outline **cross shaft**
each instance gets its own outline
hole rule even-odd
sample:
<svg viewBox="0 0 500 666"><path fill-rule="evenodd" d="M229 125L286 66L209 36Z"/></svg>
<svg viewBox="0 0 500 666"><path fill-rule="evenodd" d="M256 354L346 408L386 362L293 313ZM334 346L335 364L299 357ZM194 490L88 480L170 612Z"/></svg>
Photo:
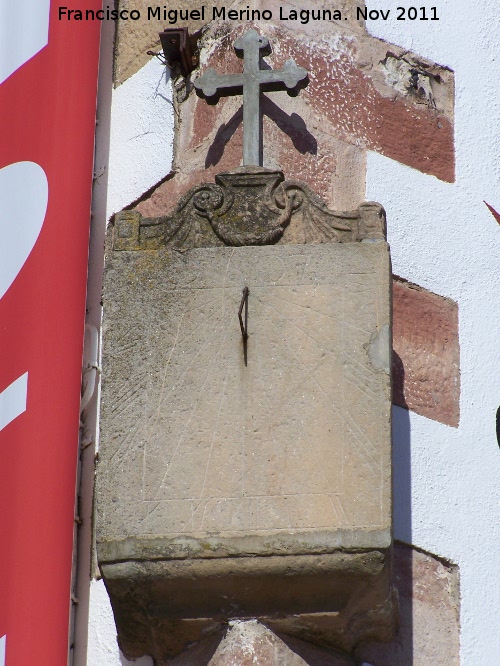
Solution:
<svg viewBox="0 0 500 666"><path fill-rule="evenodd" d="M219 75L210 67L194 84L198 94L212 103L216 103L221 95L227 96L239 94L243 94L243 165L248 166L261 166L262 122L260 104L261 91L266 89L275 90L286 90L290 96L298 94L299 84L308 85L307 74L305 69L296 65L293 60L288 60L282 70L261 70L261 55L267 55L271 52L268 38L259 35L255 30L250 30L235 41L234 47L238 56L244 59L243 74Z"/></svg>

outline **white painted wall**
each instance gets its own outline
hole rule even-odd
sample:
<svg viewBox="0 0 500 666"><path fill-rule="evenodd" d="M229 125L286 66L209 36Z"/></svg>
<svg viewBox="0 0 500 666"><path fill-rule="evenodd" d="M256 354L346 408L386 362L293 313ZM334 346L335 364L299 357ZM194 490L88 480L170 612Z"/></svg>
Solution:
<svg viewBox="0 0 500 666"><path fill-rule="evenodd" d="M111 607L107 593L102 581L92 581L91 588L89 620L88 647L87 662L89 666L153 666L152 658L146 657L133 661L125 660L118 647L116 637L116 631Z"/></svg>
<svg viewBox="0 0 500 666"><path fill-rule="evenodd" d="M174 119L172 97L172 88L167 69L157 58L153 58L141 70L114 90L112 98L109 167L107 218L131 203L160 181L170 172L172 164Z"/></svg>
<svg viewBox="0 0 500 666"><path fill-rule="evenodd" d="M395 43L456 71L455 126L456 182L448 185L374 153L368 155L367 178L367 198L381 201L386 209L394 272L431 290L458 301L461 368L461 416L458 430L395 407L395 537L457 562L460 570L461 608L461 665L468 666L498 663L500 651L500 625L497 617L500 606L500 526L498 506L498 480L500 476L500 454L495 435L495 414L500 402L500 364L498 351L500 315L500 227L486 207L484 200L500 211L500 115L499 88L493 72L500 53L500 16L497 5L486 0L436 0L440 22L391 21L386 24L370 22L368 28L373 35ZM410 471L407 463L408 437L411 445ZM411 481L411 499L405 484Z"/></svg>
<svg viewBox="0 0 500 666"><path fill-rule="evenodd" d="M500 316L500 227L483 203L484 199L500 212L500 108L497 66L500 53L500 15L497 4L488 0L433 0L428 6L437 6L439 22L395 21L395 6L412 6L408 0L384 0L376 6L393 9L389 22L368 22L369 32L453 69L456 75L456 183L447 184L371 152L368 157L366 199L380 201L386 207L394 272L441 295L450 297L459 302L461 365L461 420L456 429L394 407L395 537L458 563L460 569L461 589L461 666L475 666L498 663L500 636L498 613L500 606L500 526L497 497L500 474L500 454L495 435L495 413L500 401L500 364L498 351ZM168 141L161 137L149 144L147 133L132 136L126 127L135 106L144 108L144 94L151 94L159 80L159 70L155 63L128 80L127 111L117 89L113 98L112 165L110 169L110 212L123 207L167 174L171 165L172 111L165 104L160 111ZM128 662L120 657L114 637L115 631L106 593L98 581L91 586L88 666L122 666ZM134 164L135 174L126 174L131 155L142 155ZM140 666L152 663L145 659Z"/></svg>

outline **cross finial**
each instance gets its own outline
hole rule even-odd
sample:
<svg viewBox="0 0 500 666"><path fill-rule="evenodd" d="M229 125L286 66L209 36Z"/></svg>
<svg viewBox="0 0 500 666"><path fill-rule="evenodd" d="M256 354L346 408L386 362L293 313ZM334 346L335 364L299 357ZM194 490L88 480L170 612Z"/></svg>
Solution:
<svg viewBox="0 0 500 666"><path fill-rule="evenodd" d="M194 83L197 93L211 103L216 103L221 95L243 94L243 165L261 166L262 124L260 105L260 95L262 90L287 90L289 95L294 96L298 94L300 88L308 84L307 72L304 68L297 66L293 60L287 60L282 70L261 69L261 55L268 55L271 51L269 40L252 29L236 40L234 46L237 55L244 60L243 74L219 75L211 67Z"/></svg>

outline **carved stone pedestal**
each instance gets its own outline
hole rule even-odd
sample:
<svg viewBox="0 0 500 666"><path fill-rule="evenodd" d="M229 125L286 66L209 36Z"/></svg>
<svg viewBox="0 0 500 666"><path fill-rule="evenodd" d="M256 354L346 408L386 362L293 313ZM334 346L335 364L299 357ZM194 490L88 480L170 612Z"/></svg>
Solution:
<svg viewBox="0 0 500 666"><path fill-rule="evenodd" d="M160 661L235 618L258 618L273 629L346 650L365 638L390 638L395 621L390 579L391 527L390 262L381 207L370 203L351 213L333 213L303 184L285 181L282 173L254 168L219 175L216 185L204 184L186 194L172 215L145 221L137 212L118 215L106 265L101 444L97 486L97 534L99 563L113 604L121 648L130 658L150 653ZM248 339L243 341L238 318L244 286L248 288Z"/></svg>

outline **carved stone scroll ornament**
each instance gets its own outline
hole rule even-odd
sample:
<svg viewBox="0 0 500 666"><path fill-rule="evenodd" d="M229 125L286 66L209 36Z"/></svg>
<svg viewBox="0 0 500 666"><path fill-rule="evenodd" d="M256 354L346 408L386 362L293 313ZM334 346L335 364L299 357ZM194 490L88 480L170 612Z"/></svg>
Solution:
<svg viewBox="0 0 500 666"><path fill-rule="evenodd" d="M145 219L138 211L122 211L115 216L113 250L159 249L165 247L184 249L199 247L269 245L279 243L325 243L385 239L385 214L381 204L366 202L353 211L339 212L330 210L318 195L301 181L285 180L282 172L258 167L243 167L215 176L216 183L203 183L191 189L181 197L174 211L169 215Z"/></svg>

